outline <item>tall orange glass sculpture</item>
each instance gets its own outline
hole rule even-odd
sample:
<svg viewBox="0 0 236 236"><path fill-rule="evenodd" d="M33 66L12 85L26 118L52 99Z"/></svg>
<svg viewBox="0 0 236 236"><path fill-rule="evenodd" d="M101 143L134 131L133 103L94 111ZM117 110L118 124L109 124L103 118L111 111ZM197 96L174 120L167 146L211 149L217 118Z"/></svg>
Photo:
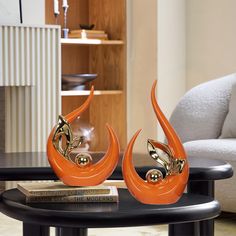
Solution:
<svg viewBox="0 0 236 236"><path fill-rule="evenodd" d="M49 162L53 170L60 180L64 182L64 184L71 186L92 186L100 184L104 181L111 175L118 163L119 157L119 143L114 131L108 124L106 126L108 131L109 137L109 146L107 151L103 158L102 158L96 163L92 164L92 157L87 153L79 153L75 158L75 160L70 159L70 155L71 151L75 148L75 141L77 144L81 141L73 136L70 124L74 120L84 112L89 106L93 97L94 87L92 87L89 96L85 102L81 106L64 117L59 116L59 120L57 125L53 128L49 136L47 144L47 154ZM62 137L65 137L66 144L64 148L61 147L60 142Z"/></svg>
<svg viewBox="0 0 236 236"><path fill-rule="evenodd" d="M155 81L152 87L151 94L151 99L153 108L159 122L167 138L168 144L164 144L150 139L147 142L147 147L150 155L158 164L162 166L165 172L164 174L158 169L149 170L146 175L146 180L142 179L137 173L133 165L132 152L135 141L141 130L137 131L129 143L124 154L122 166L123 176L125 182L131 194L139 201L146 204L168 204L175 203L182 195L188 180L189 173L189 169L186 154L183 146L178 136L162 112L156 101L155 92L157 82ZM157 151L160 149L166 154L164 156L160 156Z"/></svg>

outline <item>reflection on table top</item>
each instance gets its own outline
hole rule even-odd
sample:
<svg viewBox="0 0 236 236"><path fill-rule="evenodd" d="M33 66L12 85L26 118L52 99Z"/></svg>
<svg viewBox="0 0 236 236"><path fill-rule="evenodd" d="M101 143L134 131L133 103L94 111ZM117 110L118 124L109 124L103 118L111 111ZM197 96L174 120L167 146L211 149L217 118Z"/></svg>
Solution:
<svg viewBox="0 0 236 236"><path fill-rule="evenodd" d="M40 180L57 179L50 166L48 162L46 152L27 152L25 153L0 153L0 180ZM190 170L190 180L212 180L228 178L233 175L233 171L231 165L221 160L209 159L198 157L195 158L189 158ZM138 172L143 178L148 170L156 166L156 162L147 154L134 154L133 156L134 164ZM113 179L121 179L122 177L121 165L122 159L122 153L120 159L118 166L111 177ZM100 159L105 153L92 153L93 160L96 161Z"/></svg>

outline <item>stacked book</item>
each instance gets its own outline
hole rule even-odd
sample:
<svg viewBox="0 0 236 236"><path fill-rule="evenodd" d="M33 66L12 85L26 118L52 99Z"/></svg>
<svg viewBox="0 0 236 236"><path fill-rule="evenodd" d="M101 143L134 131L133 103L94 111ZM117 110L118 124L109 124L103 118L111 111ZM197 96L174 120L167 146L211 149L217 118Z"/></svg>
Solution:
<svg viewBox="0 0 236 236"><path fill-rule="evenodd" d="M84 187L74 187L68 186L60 182L33 182L29 183L18 183L17 187L19 191L21 191L25 195L26 203L59 202L71 202L71 203L75 202L79 203L80 202L118 202L118 192L116 186L107 186L103 185Z"/></svg>
<svg viewBox="0 0 236 236"><path fill-rule="evenodd" d="M73 38L88 39L95 39L106 40L108 39L108 35L104 32L106 31L100 30L88 30L83 29L79 30L71 30L69 33L69 38Z"/></svg>

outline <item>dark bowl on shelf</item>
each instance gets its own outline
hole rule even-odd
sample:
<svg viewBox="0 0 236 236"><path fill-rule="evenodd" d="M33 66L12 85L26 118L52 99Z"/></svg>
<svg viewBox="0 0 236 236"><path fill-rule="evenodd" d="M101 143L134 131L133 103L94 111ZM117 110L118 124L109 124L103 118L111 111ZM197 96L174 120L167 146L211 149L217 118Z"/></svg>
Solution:
<svg viewBox="0 0 236 236"><path fill-rule="evenodd" d="M65 90L82 90L84 89L86 84L92 81L97 78L97 74L63 74L62 77L62 89Z"/></svg>
<svg viewBox="0 0 236 236"><path fill-rule="evenodd" d="M73 84L71 83L78 85L83 85L94 80L95 78L96 80L97 74L65 74L63 75L62 76L62 82L64 83L68 83Z"/></svg>
<svg viewBox="0 0 236 236"><path fill-rule="evenodd" d="M84 24L79 24L81 29L90 30L92 30L93 29L95 25L93 24L88 25Z"/></svg>

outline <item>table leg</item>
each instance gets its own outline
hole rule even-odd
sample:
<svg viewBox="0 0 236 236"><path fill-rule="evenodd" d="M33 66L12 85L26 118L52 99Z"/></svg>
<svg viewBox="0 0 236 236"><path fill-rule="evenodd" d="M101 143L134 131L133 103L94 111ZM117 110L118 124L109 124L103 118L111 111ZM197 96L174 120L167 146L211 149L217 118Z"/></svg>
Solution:
<svg viewBox="0 0 236 236"><path fill-rule="evenodd" d="M87 236L88 234L88 229L86 228L73 228L61 227L57 227L56 230L56 236Z"/></svg>
<svg viewBox="0 0 236 236"><path fill-rule="evenodd" d="M214 198L215 193L214 182L215 181L189 181L187 188L188 193L192 193L204 195L209 196Z"/></svg>
<svg viewBox="0 0 236 236"><path fill-rule="evenodd" d="M206 220L204 221L191 223L175 224L170 224L169 227L169 236L190 236L188 235L195 236L214 236L214 220ZM191 193L205 195L210 196L214 198L214 181L189 181L187 188L188 193Z"/></svg>
<svg viewBox="0 0 236 236"><path fill-rule="evenodd" d="M214 188L214 181L189 181L187 189L188 193L192 193L210 196L214 198L215 189ZM203 236L214 236L214 220L207 220L205 221L201 221L200 224L200 235Z"/></svg>
<svg viewBox="0 0 236 236"><path fill-rule="evenodd" d="M171 224L169 225L168 236L200 236L200 223L198 222L192 222L188 223L176 224Z"/></svg>
<svg viewBox="0 0 236 236"><path fill-rule="evenodd" d="M50 235L49 226L36 225L36 224L23 223L23 236L48 236Z"/></svg>

